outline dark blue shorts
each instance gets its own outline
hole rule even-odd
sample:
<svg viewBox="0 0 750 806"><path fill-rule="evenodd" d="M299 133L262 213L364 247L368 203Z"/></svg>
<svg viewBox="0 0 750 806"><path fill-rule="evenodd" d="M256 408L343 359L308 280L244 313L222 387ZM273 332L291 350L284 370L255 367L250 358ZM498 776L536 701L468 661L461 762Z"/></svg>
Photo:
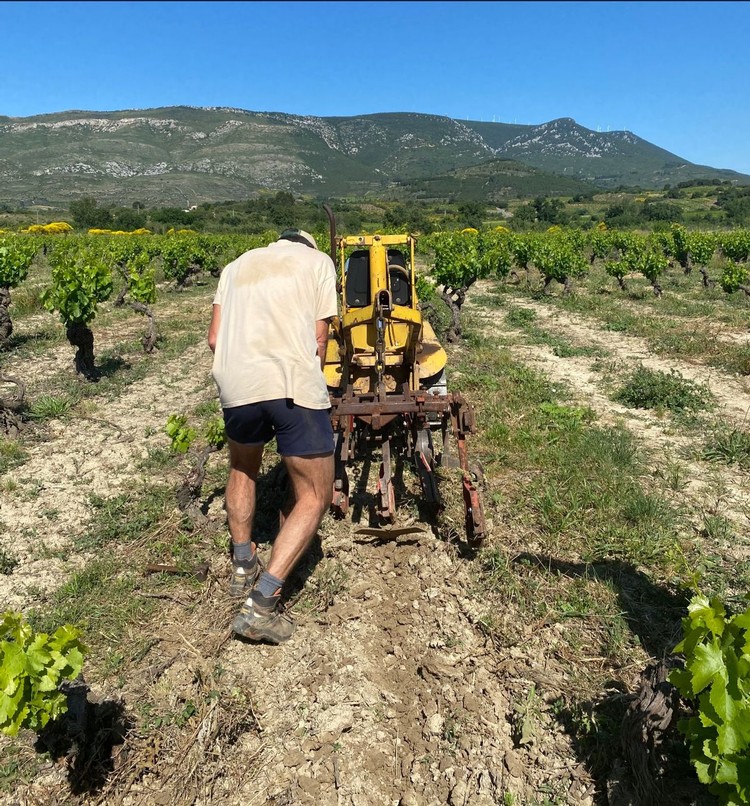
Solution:
<svg viewBox="0 0 750 806"><path fill-rule="evenodd" d="M276 399L223 409L226 433L232 441L245 445L265 444L276 436L279 455L284 456L302 456L332 453L334 449L333 432L328 410L315 410L295 405L291 399Z"/></svg>

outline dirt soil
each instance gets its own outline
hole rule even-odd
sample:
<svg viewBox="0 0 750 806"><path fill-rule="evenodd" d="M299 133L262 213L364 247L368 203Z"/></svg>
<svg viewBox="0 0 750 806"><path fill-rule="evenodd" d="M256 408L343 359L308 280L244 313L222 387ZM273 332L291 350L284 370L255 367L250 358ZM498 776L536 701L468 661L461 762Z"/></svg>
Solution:
<svg viewBox="0 0 750 806"><path fill-rule="evenodd" d="M21 466L8 472L4 479L19 486L10 494L4 493L0 502L0 520L8 531L8 547L20 562L12 576L0 576L0 600L7 608L23 608L27 603L27 594L30 586L48 593L57 588L70 572L86 560L86 556L60 560L49 556L70 546L72 539L83 532L91 514L89 499L92 494L106 498L116 495L143 479L137 463L148 456L148 449L156 443L166 448L169 440L162 433L169 414L188 409L212 396L213 388L208 375L210 366L203 345L189 349L183 356L169 363L163 372L132 385L116 400L100 402L93 414L64 421L52 419L45 424L43 440L27 448L28 460ZM64 366L70 361L73 349L66 345L57 363L51 362L49 369ZM25 372L31 396L34 388L32 378ZM195 367L195 371L185 372L185 366Z"/></svg>
<svg viewBox="0 0 750 806"><path fill-rule="evenodd" d="M277 648L230 639L228 627L238 604L227 597L228 559L218 547L207 557L211 570L204 586L168 597L159 624L145 627L150 646L136 674L115 691L111 679L91 684L93 702L120 704L122 713L136 714L145 701L175 711L198 704L180 732L168 727L131 730L113 752L110 777L77 802L147 806L154 804L296 804L436 806L606 803L607 782L593 779L564 728L547 706L571 690L560 624L518 622L516 644L499 651L482 629L483 606L476 592L475 572L444 528L437 536L428 523L414 520L415 533L382 542L355 534L359 524L325 517L319 544L303 564L290 605L298 627L291 641ZM137 464L151 447L169 444L162 430L168 415L211 399L210 354L202 342L111 401L101 400L85 423L53 421L46 426L45 440L28 448L29 461L4 475L16 488L2 492L0 545L17 555L21 563L9 576L0 576L0 601L5 608L28 606L29 599L54 590L89 559L86 555L39 556L40 539L51 553L65 549L90 523L89 493L109 497L141 481ZM570 388L607 422L623 419L656 450L679 445L660 418L616 406L603 394L586 358L559 359L544 347L520 345L513 352ZM517 302L535 308L542 322L585 344L600 344L620 358L663 369L674 365L651 357L641 341L606 332L531 302ZM64 758L43 763L37 776L0 800L1 806L76 802L69 794L70 771ZM728 416L741 423L750 405L747 386L705 368L679 366L687 377L710 381ZM218 533L224 529L225 518L220 497L207 508L208 523ZM497 328L504 328L501 314L475 309ZM747 490L736 487L737 513L748 503ZM487 542L501 546L506 538L498 524ZM18 752L17 745L1 739L0 753ZM636 659L628 677L634 683L641 659ZM70 358L67 345L54 351ZM499 614L511 623L519 614ZM209 461L225 462L221 453Z"/></svg>

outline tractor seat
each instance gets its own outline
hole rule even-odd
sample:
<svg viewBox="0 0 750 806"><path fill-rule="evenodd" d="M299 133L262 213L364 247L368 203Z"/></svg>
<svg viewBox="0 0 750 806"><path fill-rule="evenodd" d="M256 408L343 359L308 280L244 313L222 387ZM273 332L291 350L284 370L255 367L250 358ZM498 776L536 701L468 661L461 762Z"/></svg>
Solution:
<svg viewBox="0 0 750 806"><path fill-rule="evenodd" d="M402 252L396 249L388 249L387 253L388 265L389 284L393 303L402 306L408 306L411 302L411 283L409 273L407 269L406 257Z"/></svg>
<svg viewBox="0 0 750 806"><path fill-rule="evenodd" d="M410 305L411 292L409 275L405 269L399 266L389 265L388 270L390 287L393 304L401 306L406 306Z"/></svg>
<svg viewBox="0 0 750 806"><path fill-rule="evenodd" d="M370 279L369 250L357 250L352 253L347 261L345 289L346 289L346 303L348 307L364 307L370 303L370 292L369 283Z"/></svg>

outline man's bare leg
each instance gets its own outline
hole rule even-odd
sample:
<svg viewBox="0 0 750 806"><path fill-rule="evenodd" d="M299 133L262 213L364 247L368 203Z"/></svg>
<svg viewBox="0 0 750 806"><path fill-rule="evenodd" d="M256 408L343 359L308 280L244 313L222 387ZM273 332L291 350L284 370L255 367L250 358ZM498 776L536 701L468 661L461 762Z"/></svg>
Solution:
<svg viewBox="0 0 750 806"><path fill-rule="evenodd" d="M278 535L275 539L270 562L267 571L277 579L286 580L313 540L322 519L330 505L334 473L334 460L332 454L298 457L283 457L289 475L291 508L283 513L283 522Z"/></svg>
<svg viewBox="0 0 750 806"><path fill-rule="evenodd" d="M294 507L295 499L293 488L287 472L287 494L279 512L279 531L282 528L286 519L289 515Z"/></svg>
<svg viewBox="0 0 750 806"><path fill-rule="evenodd" d="M233 546L252 542L252 525L255 512L256 496L256 484L263 456L263 445L243 445L230 439L228 441L230 464L229 474L225 494L225 505L228 524Z"/></svg>
<svg viewBox="0 0 750 806"><path fill-rule="evenodd" d="M263 453L263 445L242 445L229 439L230 467L225 496L225 505L232 544L232 570L228 591L230 596L245 597L260 574L262 570L256 551L256 546L252 539L252 529L256 499L256 484Z"/></svg>

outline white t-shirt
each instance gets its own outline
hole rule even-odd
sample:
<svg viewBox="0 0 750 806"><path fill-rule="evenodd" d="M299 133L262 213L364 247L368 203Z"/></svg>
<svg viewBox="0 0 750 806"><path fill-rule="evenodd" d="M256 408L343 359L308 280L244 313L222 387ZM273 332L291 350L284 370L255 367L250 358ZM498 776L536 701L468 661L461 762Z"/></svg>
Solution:
<svg viewBox="0 0 750 806"><path fill-rule="evenodd" d="M312 409L327 409L330 405L328 390L317 353L315 322L334 316L338 313L335 268L330 256L302 244L281 240L263 248L250 250L225 267L221 275L214 301L221 308L212 373L218 388L222 407L229 408L261 401L290 398L298 405Z"/></svg>

